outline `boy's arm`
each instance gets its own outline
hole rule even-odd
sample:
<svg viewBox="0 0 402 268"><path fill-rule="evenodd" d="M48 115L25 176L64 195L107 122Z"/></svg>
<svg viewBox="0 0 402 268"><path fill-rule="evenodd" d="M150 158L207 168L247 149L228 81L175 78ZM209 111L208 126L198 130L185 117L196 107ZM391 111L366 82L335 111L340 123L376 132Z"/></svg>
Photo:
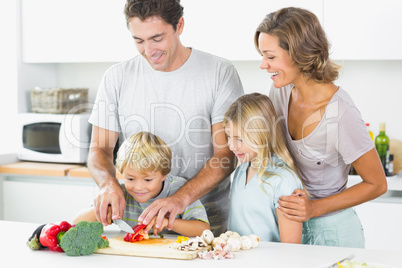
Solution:
<svg viewBox="0 0 402 268"><path fill-rule="evenodd" d="M288 219L277 207L276 212L278 218L278 222L280 238L281 242L286 243L296 243L300 244L302 240L302 222L295 221Z"/></svg>
<svg viewBox="0 0 402 268"><path fill-rule="evenodd" d="M176 219L174 222L173 231L184 236L193 237L197 236L201 236L204 230L208 229L209 231L210 227L209 223L199 220L192 220Z"/></svg>
<svg viewBox="0 0 402 268"><path fill-rule="evenodd" d="M72 222L72 224L76 224L81 221L86 221L90 222L97 221L96 215L95 212L95 208L92 206L79 212L75 217Z"/></svg>

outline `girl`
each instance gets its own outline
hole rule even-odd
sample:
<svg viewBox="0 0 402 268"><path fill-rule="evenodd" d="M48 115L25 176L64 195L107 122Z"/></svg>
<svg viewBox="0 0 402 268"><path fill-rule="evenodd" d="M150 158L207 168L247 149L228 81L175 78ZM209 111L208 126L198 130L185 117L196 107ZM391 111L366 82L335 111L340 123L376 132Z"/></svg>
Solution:
<svg viewBox="0 0 402 268"><path fill-rule="evenodd" d="M273 105L268 97L257 93L253 93L241 97L231 105L225 115L223 123L228 140L229 148L236 156L241 165L235 171L231 189L229 215L228 230L237 232L241 235L257 234L262 240L267 241L294 243L301 243L302 233L302 223L290 220L279 213L278 207L278 200L280 196L290 194L295 190L303 187L301 182L294 170L296 170L292 157L288 151L279 126L278 121Z"/></svg>
<svg viewBox="0 0 402 268"><path fill-rule="evenodd" d="M269 95L281 120L280 124L290 150L298 168L299 173L311 197L307 197L305 191L298 190L292 195L282 196L279 202L281 210L288 219L303 222L303 243L308 244L350 247L364 247L364 235L360 221L352 207L375 198L386 192L387 186L385 175L378 156L360 113L346 91L334 84L338 76L339 67L329 59L329 43L316 15L306 10L292 7L282 9L267 15L258 27L255 36L255 44L262 57L262 63L260 68L268 71L274 83ZM346 189L349 168L352 163L363 182Z"/></svg>

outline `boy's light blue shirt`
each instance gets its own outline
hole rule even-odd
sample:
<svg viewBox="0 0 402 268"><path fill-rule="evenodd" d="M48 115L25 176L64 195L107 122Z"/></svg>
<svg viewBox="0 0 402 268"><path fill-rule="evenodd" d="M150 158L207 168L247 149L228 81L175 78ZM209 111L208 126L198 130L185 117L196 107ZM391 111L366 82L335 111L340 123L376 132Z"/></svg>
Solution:
<svg viewBox="0 0 402 268"><path fill-rule="evenodd" d="M228 230L237 232L241 235L257 234L261 240L266 241L280 242L279 230L276 209L279 205L278 200L280 196L292 194L294 190L303 188L300 180L297 175L286 166L283 161L273 154L272 160L275 164L280 166L269 165L266 169L268 172L272 172L276 174L268 178L263 179L266 183L259 179L257 173L246 185L246 176L249 163L244 163L237 168L234 175L230 196L230 205L228 225ZM286 168L282 167L284 164Z"/></svg>

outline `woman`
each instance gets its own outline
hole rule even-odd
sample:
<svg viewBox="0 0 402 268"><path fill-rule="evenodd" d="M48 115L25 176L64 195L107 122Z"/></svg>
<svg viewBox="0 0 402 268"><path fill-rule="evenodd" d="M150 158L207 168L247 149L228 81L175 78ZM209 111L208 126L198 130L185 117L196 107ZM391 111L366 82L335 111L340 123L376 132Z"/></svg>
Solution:
<svg viewBox="0 0 402 268"><path fill-rule="evenodd" d="M269 72L274 83L269 95L274 104L282 130L295 161L296 165L310 198L304 190L298 189L290 196L282 196L279 201L280 209L284 215L290 219L304 222L302 243L309 244L352 247L364 247L364 233L359 219L352 207L373 199L385 193L387 189L385 175L378 156L360 113L347 93L334 83L338 76L339 67L329 60L329 45L324 32L316 16L307 10L296 8L285 8L267 15L257 29L255 36L255 44L263 59L260 68ZM349 168L352 163L363 181L355 186L346 189Z"/></svg>

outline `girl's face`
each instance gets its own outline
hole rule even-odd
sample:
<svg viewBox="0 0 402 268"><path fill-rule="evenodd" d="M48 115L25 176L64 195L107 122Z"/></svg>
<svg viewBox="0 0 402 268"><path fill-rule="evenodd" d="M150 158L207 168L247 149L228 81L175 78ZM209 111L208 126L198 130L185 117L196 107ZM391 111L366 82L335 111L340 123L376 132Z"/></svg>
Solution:
<svg viewBox="0 0 402 268"><path fill-rule="evenodd" d="M145 174L145 175L133 168L129 166L127 166L122 173L126 189L131 196L139 203L146 203L149 199L157 197L160 193L162 191L163 183L167 175L163 176L160 171L150 172Z"/></svg>
<svg viewBox="0 0 402 268"><path fill-rule="evenodd" d="M233 152L241 163L250 162L251 162L257 157L257 153L245 143L242 139L241 135L237 132L237 128L233 126L232 122L229 122L225 128L225 132L228 140L229 149Z"/></svg>
<svg viewBox="0 0 402 268"><path fill-rule="evenodd" d="M277 36L264 33L260 33L258 40L259 45L259 49L263 57L262 62L260 66L261 69L265 69L270 75L273 81L273 85L277 88L279 88L287 85L293 83L293 84L297 83L297 80L302 78L302 74L298 69L293 63L289 55L286 50L282 49L279 45L279 40Z"/></svg>

